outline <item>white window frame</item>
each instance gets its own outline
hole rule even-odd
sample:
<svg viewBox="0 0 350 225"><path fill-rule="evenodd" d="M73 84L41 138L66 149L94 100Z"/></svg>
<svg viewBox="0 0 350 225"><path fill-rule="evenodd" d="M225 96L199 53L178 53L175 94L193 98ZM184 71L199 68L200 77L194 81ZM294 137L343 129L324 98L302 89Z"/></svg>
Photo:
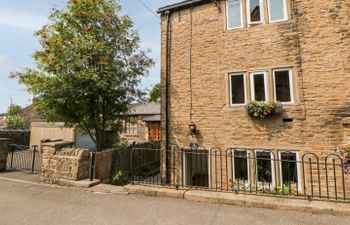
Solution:
<svg viewBox="0 0 350 225"><path fill-rule="evenodd" d="M230 86L229 90L230 106L245 106L247 103L247 92L246 88L247 90L246 83L246 73L244 72L240 72L242 73L230 73L229 76L229 88ZM238 75L243 75L244 87L244 103L233 103L232 100L232 86L231 77L234 76L240 76Z"/></svg>
<svg viewBox="0 0 350 225"><path fill-rule="evenodd" d="M264 80L265 98L265 102L268 102L269 100L269 96L268 81L267 72L265 71L254 71L249 73L250 79L251 96L251 100L254 101L255 101L255 93L254 80L254 76L263 74L264 76Z"/></svg>
<svg viewBox="0 0 350 225"><path fill-rule="evenodd" d="M270 160L272 173L271 177L272 175L272 186L274 186L276 185L275 174L275 168L274 163L275 159L274 158L274 154L272 152L264 150L256 149L254 150L255 156L255 168L256 168L255 170L256 182L260 184L260 183L262 184L263 182L258 180L258 170L257 165L258 157L257 153L259 152L263 152L270 153Z"/></svg>
<svg viewBox="0 0 350 225"><path fill-rule="evenodd" d="M241 24L239 27L230 27L229 24L229 10L228 6L229 2L234 1L232 0L228 0L226 3L226 24L227 30L231 30L243 28L244 27L243 8L243 0L237 0L241 3L240 4Z"/></svg>
<svg viewBox="0 0 350 225"><path fill-rule="evenodd" d="M264 7L263 0L259 0L260 8L260 14L261 18L260 18L261 20L257 22L251 22L250 11L250 0L246 0L246 9L247 19L248 25L264 24L265 21L264 16Z"/></svg>
<svg viewBox="0 0 350 225"><path fill-rule="evenodd" d="M280 102L281 104L286 105L290 104L294 104L294 87L293 76L292 69L290 68L277 68L272 70L273 76L273 82L274 88L273 86L274 94L274 101L277 102L276 87L276 81L275 76L276 76L275 72L284 71L288 71L289 73L289 79L291 100L290 102Z"/></svg>
<svg viewBox="0 0 350 225"><path fill-rule="evenodd" d="M271 12L270 1L272 0L267 0L268 8L269 19L269 23L275 23L284 21L288 20L289 16L288 18L287 3L287 1L286 0L282 0L284 4L283 12L284 16L284 18L283 19L273 20L271 18Z"/></svg>
<svg viewBox="0 0 350 225"><path fill-rule="evenodd" d="M235 157L234 153L237 152L246 152L247 157L246 161L247 159L247 182L251 181L250 180L250 154L248 150L244 149L234 149L231 151L232 157L232 169L233 173L232 176L234 180L233 181L237 180L236 179L235 174L235 163L234 161Z"/></svg>
<svg viewBox="0 0 350 225"><path fill-rule="evenodd" d="M295 153L296 155L297 172L297 176L298 182L297 184L299 192L302 192L301 181L300 166L300 162L299 153L298 151L290 150L280 150L278 151L279 163L279 172L280 170L279 177L279 181L282 188L283 183L282 172L282 153Z"/></svg>

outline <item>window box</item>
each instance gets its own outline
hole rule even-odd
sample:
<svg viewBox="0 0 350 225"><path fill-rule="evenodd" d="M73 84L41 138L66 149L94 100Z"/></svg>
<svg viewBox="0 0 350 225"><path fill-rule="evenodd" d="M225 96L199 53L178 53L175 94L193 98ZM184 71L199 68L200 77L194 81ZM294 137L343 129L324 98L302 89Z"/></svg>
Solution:
<svg viewBox="0 0 350 225"><path fill-rule="evenodd" d="M283 108L281 104L280 103L266 102L262 102L252 101L254 102L250 102L247 107L247 111L248 115L254 118L261 118L261 119L269 117L273 115L277 115L282 113L283 112Z"/></svg>

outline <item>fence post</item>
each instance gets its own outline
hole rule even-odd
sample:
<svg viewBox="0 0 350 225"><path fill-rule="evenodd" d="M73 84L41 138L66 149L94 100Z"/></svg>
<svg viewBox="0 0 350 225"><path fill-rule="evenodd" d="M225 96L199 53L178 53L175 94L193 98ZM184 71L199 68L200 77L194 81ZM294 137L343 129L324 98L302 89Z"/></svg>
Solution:
<svg viewBox="0 0 350 225"><path fill-rule="evenodd" d="M11 159L10 168L11 170L13 167L13 160L15 147L16 146L12 145L11 155Z"/></svg>
<svg viewBox="0 0 350 225"><path fill-rule="evenodd" d="M95 167L95 159L96 153L95 151L91 151L91 155L90 170L90 181L93 181L94 177Z"/></svg>
<svg viewBox="0 0 350 225"><path fill-rule="evenodd" d="M31 172L34 173L35 165L35 161L36 151L38 146L36 145L31 146L33 147L33 154L32 163L32 167Z"/></svg>
<svg viewBox="0 0 350 225"><path fill-rule="evenodd" d="M131 156L130 157L130 170L131 184L134 184L134 176L133 163L133 159L135 144L135 142L133 142L130 152Z"/></svg>

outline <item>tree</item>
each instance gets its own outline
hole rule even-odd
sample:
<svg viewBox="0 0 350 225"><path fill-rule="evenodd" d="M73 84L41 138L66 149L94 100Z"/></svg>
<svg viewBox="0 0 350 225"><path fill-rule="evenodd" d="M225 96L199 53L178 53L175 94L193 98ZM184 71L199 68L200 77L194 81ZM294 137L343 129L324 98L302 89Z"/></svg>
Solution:
<svg viewBox="0 0 350 225"><path fill-rule="evenodd" d="M18 114L21 112L22 108L21 106L15 105L10 105L7 111L6 118L4 122L4 128L7 129L23 129L24 125L24 119Z"/></svg>
<svg viewBox="0 0 350 225"><path fill-rule="evenodd" d="M142 77L147 75L149 67L154 63L147 55L145 51L141 51L139 46L140 40L138 34L133 28L133 24L129 17L120 15L121 6L113 0L68 0L65 10L54 9L49 17L50 22L35 34L39 37L42 50L34 52L34 59L37 65L37 69L26 69L21 72L12 73L11 77L16 78L27 86L27 90L36 97L35 105L49 121L64 121L68 126L78 125L87 132L95 143L98 151L102 149L109 131L117 132L122 130L121 122L138 92L137 87Z"/></svg>
<svg viewBox="0 0 350 225"><path fill-rule="evenodd" d="M154 85L152 89L149 94L149 100L147 101L152 102L159 102L161 97L161 87L159 83L155 85Z"/></svg>

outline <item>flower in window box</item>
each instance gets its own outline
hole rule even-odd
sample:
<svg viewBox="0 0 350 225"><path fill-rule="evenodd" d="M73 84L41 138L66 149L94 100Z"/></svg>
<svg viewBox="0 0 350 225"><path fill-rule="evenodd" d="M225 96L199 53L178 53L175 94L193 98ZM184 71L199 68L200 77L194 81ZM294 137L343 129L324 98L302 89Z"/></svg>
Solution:
<svg viewBox="0 0 350 225"><path fill-rule="evenodd" d="M282 104L278 103L268 102L261 102L253 101L248 104L247 109L248 115L255 118L265 118L271 116L275 114L281 114L283 110Z"/></svg>

